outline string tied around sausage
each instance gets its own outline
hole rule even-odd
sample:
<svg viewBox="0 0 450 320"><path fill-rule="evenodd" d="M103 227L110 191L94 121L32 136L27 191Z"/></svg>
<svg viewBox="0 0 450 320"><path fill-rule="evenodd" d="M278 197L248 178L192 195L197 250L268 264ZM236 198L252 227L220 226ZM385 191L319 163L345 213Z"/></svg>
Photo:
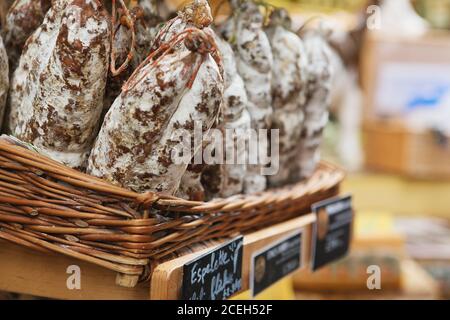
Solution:
<svg viewBox="0 0 450 320"><path fill-rule="evenodd" d="M165 56L171 53L176 46L184 41L184 43L187 49L193 52L198 52L202 57L199 62L195 65L191 76L186 85L189 89L192 88L193 83L202 64L205 60L208 54L214 55L214 58L218 60L217 55L218 49L214 39L211 35L203 30L193 27L184 30L176 34L168 41L160 45L160 47L151 53L134 71L122 88L123 92L127 92L143 79L146 75L145 73L139 77L138 76L141 70L145 67L150 64L152 68L156 67Z"/></svg>
<svg viewBox="0 0 450 320"><path fill-rule="evenodd" d="M113 29L111 33L110 69L112 76L118 76L127 69L129 64L133 58L134 52L134 48L136 43L136 39L135 22L143 17L143 13L139 10L133 10L133 12L130 12L123 0L118 0L122 9L118 10L116 8L116 0L112 0L112 8L111 21ZM114 44L115 37L118 31L121 26L126 26L130 30L131 36L131 42L129 51L125 60L117 69L116 66L116 52ZM133 3L136 1L132 1L130 6L134 9L139 7ZM119 16L119 19L116 17Z"/></svg>

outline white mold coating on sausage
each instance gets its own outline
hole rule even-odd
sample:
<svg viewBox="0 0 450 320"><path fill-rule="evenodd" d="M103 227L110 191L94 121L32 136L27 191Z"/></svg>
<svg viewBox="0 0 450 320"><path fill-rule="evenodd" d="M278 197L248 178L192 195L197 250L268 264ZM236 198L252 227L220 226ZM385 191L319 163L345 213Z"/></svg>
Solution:
<svg viewBox="0 0 450 320"><path fill-rule="evenodd" d="M23 46L30 35L40 26L44 19L44 17L51 4L51 0L16 0L11 6L6 14L5 25L2 34L4 39L4 43L8 53L11 73L16 68L21 55Z"/></svg>
<svg viewBox="0 0 450 320"><path fill-rule="evenodd" d="M278 187L288 183L295 182L298 178L298 174L293 156L296 151L296 147L301 137L304 118L304 108L306 99L308 58L303 42L296 34L290 31L291 25L290 19L286 10L282 9L275 9L270 16L270 22L265 31L270 41L273 55L272 79L271 84L272 103L274 110L271 129L279 130L279 170L277 174L268 177L270 185L274 187Z"/></svg>
<svg viewBox="0 0 450 320"><path fill-rule="evenodd" d="M80 168L84 166L99 124L108 68L110 44L110 25L108 15L98 0L77 0L67 1L59 0L49 12L43 24L27 42L27 48L21 58L19 68L14 75L17 79L15 83L21 98L16 107L18 111L13 133L19 138L36 146L57 160L71 167ZM20 73L30 70L27 76ZM23 89L19 86L22 78Z"/></svg>
<svg viewBox="0 0 450 320"><path fill-rule="evenodd" d="M252 129L269 129L271 118L273 112L271 102L271 71L273 63L273 57L269 41L263 29L263 17L257 4L252 1L242 1L236 0L231 2L234 15L222 26L221 31L224 37L231 43L236 54L236 62L238 71L244 83L248 99L247 108L250 114L251 118ZM267 181L266 177L261 174L262 165L248 165L244 188L244 193L256 193L265 190Z"/></svg>
<svg viewBox="0 0 450 320"><path fill-rule="evenodd" d="M331 90L333 71L331 60L334 53L327 43L323 30L319 29L309 31L304 37L305 48L307 49L309 65L308 70L308 98L305 108L305 120L302 134L302 138L299 145L297 162L300 177L306 178L312 175L320 159L320 147L324 129L328 121L328 113L331 97Z"/></svg>
<svg viewBox="0 0 450 320"><path fill-rule="evenodd" d="M127 91L121 93L112 106L107 115L89 159L88 172L112 182L139 192L150 191L175 194L188 163L177 163L172 157L171 151L180 144L184 137L174 135L175 129L183 129L193 134L195 120L203 122L202 132L207 133L213 124L219 111L223 93L223 80L216 64L209 54L204 57L198 53L183 49L164 56L155 67L149 64L139 70L136 76L139 81ZM186 87L193 71L192 67L203 60L191 89ZM191 156L199 150L192 147Z"/></svg>
<svg viewBox="0 0 450 320"><path fill-rule="evenodd" d="M224 93L223 113L221 117L218 126L222 133L223 139L224 159L222 159L224 163L216 165L208 169L202 180L205 186L206 192L209 199L217 197L228 197L243 192L244 184L244 180L247 171L246 164L237 163L237 159L242 159L245 155L245 149L237 148L237 142L247 130L251 128L251 120L250 115L247 109L248 99L243 80L238 73L234 53L232 48L229 43L217 35L214 36L220 53L220 57L223 63L225 88ZM226 163L225 155L234 155L234 163ZM227 131L230 136L230 141L226 141Z"/></svg>

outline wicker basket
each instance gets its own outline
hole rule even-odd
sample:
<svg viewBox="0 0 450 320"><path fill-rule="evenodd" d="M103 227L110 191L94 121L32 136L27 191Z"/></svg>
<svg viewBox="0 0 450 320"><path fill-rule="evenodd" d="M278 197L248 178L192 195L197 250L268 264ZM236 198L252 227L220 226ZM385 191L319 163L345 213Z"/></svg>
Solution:
<svg viewBox="0 0 450 320"><path fill-rule="evenodd" d="M277 223L308 212L312 203L337 194L339 184L345 176L341 170L323 162L310 179L288 188L273 190L255 195L242 195L206 202L187 201L171 196L150 193L140 194L112 185L102 180L69 168L42 155L18 145L4 138L0 138L0 238L26 247L44 252L55 252L93 263L115 271L125 276L143 279L149 274L149 266L154 261L165 258L178 250L198 242L225 237L238 233L243 233Z"/></svg>

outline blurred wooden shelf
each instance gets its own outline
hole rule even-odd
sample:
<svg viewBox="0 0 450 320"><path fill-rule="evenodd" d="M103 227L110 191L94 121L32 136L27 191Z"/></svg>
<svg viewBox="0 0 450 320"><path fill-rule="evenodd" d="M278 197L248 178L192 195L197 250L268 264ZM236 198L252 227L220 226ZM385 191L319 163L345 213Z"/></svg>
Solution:
<svg viewBox="0 0 450 320"><path fill-rule="evenodd" d="M296 293L296 298L300 300L314 300L318 299L329 300L341 299L350 300L357 300L364 299L375 300L379 299L384 300L432 300L439 299L441 295L440 289L438 283L417 263L412 260L407 259L401 262L401 286L400 290L389 290L388 288L379 290L371 290L348 292L329 292L306 292L304 291Z"/></svg>

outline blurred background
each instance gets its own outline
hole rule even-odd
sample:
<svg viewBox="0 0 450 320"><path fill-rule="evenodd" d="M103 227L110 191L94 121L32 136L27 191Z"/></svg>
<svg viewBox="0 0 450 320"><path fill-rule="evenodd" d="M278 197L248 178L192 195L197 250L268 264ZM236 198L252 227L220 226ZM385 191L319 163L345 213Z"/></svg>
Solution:
<svg viewBox="0 0 450 320"><path fill-rule="evenodd" d="M293 293L300 299L326 299L343 298L434 299L450 297L450 23L450 0L391 0L379 1L353 0L270 1L289 9L296 25L301 25L311 17L322 16L332 25L333 32L329 41L341 57L342 65L338 66L334 89L331 122L327 128L322 158L341 164L349 172L342 191L353 194L356 216L353 249L348 257L312 275L294 276ZM378 265L381 271L381 290L368 290L366 285L368 265Z"/></svg>

